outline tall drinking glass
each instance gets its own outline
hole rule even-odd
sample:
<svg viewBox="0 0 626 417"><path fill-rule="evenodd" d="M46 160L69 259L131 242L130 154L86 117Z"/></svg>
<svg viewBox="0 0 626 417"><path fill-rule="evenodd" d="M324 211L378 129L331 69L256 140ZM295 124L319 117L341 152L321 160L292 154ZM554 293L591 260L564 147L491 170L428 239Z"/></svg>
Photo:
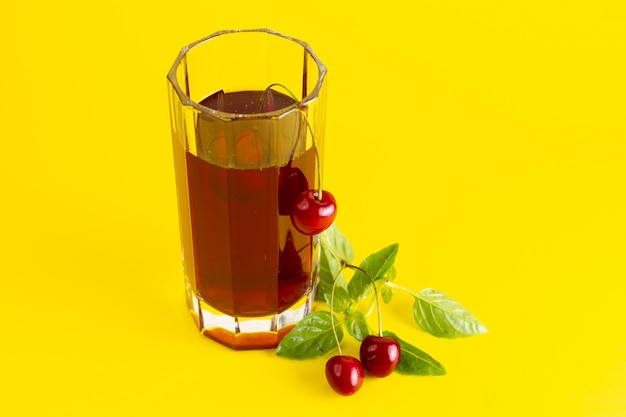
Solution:
<svg viewBox="0 0 626 417"><path fill-rule="evenodd" d="M216 32L183 48L167 75L183 266L187 304L201 333L234 349L254 349L275 347L284 335L312 309L319 267L319 237L301 234L290 221L290 210L294 199L301 191L318 188L321 175L325 111L325 67L306 43L267 29Z"/></svg>

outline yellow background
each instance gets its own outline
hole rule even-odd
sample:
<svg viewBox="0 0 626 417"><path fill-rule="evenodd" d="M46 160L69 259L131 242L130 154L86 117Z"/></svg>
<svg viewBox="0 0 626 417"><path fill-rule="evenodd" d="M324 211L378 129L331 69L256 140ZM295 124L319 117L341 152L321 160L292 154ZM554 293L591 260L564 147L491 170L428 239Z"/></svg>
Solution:
<svg viewBox="0 0 626 417"><path fill-rule="evenodd" d="M626 111L626 14L621 0L559 1L388 1L382 2L206 1L14 2L0 7L2 149L0 153L1 216L0 263L0 416L181 415L388 415L457 416L626 416L625 248ZM431 354L447 367L448 376L367 378L361 391L349 399L333 394L323 376L324 360L292 361L275 357L272 351L234 352L198 335L184 305L165 75L181 46L220 29L268 27L307 41L329 67L325 185L340 202L337 224L351 240L359 259L389 243L400 242L397 282L415 290L433 286L460 301L488 327L489 334L461 340L438 340L412 325L410 297L400 294L383 311L384 326ZM344 352L355 355L357 344L347 341Z"/></svg>

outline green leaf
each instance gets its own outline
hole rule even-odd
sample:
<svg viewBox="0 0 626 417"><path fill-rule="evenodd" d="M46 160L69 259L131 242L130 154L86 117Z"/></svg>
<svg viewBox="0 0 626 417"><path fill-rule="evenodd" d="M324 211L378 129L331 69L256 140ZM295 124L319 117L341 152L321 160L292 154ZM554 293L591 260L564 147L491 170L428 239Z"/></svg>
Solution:
<svg viewBox="0 0 626 417"><path fill-rule="evenodd" d="M334 295L333 306L333 311L339 313L347 313L352 305L352 301L346 288L338 285L335 289ZM327 303L330 307L331 300L332 290L328 297Z"/></svg>
<svg viewBox="0 0 626 417"><path fill-rule="evenodd" d="M359 341L362 341L369 333L369 328L365 316L362 312L358 311L354 311L345 318L345 324L347 332L353 337Z"/></svg>
<svg viewBox="0 0 626 417"><path fill-rule="evenodd" d="M335 276L337 276L337 287L341 287L347 290L347 283L342 273L337 275L337 273L340 269L341 265L330 253L324 246L321 247L320 264L320 269L319 280L317 290L317 299L325 302L330 306L330 300L331 292Z"/></svg>
<svg viewBox="0 0 626 417"><path fill-rule="evenodd" d="M321 234L320 274L317 290L317 299L321 300L330 305L330 296L335 276L337 276L337 287L342 287L347 288L347 283L342 273L337 275L341 268L342 260L346 260L348 262L352 262L354 258L354 253L352 247L347 239L341 232L334 223L330 227Z"/></svg>
<svg viewBox="0 0 626 417"><path fill-rule="evenodd" d="M333 257L341 262L342 259L352 263L354 259L354 251L348 239L344 236L334 222L333 224L321 234L321 241L322 247L324 247L331 253Z"/></svg>
<svg viewBox="0 0 626 417"><path fill-rule="evenodd" d="M396 372L407 375L434 376L446 375L446 371L443 365L425 352L398 337L394 333L384 330L383 335L395 338L398 342L401 349L400 360L396 368Z"/></svg>
<svg viewBox="0 0 626 417"><path fill-rule="evenodd" d="M398 252L399 245L395 243L367 257L359 266L369 273L374 280L382 278L391 270ZM370 279L363 273L357 270L348 284L349 293L353 300L358 301L363 299L370 295L372 289Z"/></svg>
<svg viewBox="0 0 626 417"><path fill-rule="evenodd" d="M379 292L381 293L381 297L384 303L388 305L391 301L393 296L393 288L383 283L379 288ZM385 281L393 281L396 276L396 270L394 265L389 270L385 276Z"/></svg>
<svg viewBox="0 0 626 417"><path fill-rule="evenodd" d="M437 337L450 338L466 337L487 332L486 327L459 303L449 297L444 293L431 288L427 288L416 294L414 306L414 316L415 320L420 327L427 332Z"/></svg>
<svg viewBox="0 0 626 417"><path fill-rule="evenodd" d="M393 295L393 289L390 287L385 285L380 289L382 299L385 304L389 304L391 302Z"/></svg>
<svg viewBox="0 0 626 417"><path fill-rule="evenodd" d="M299 359L304 359L311 358L323 355L337 346L332 328L330 312L324 311L320 311L311 313L297 323L297 324L282 340L279 344L275 353L279 356L288 358ZM343 339L343 334L340 321L335 320L334 323L339 341Z"/></svg>

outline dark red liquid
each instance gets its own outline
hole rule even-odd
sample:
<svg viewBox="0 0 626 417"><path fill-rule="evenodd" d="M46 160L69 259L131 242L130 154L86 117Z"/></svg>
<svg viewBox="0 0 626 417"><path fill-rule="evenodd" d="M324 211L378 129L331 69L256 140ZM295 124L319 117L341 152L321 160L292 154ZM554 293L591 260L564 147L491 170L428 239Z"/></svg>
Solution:
<svg viewBox="0 0 626 417"><path fill-rule="evenodd" d="M233 316L262 316L282 311L294 304L310 289L312 256L311 237L299 233L292 225L288 214L279 214L279 166L246 169L226 168L212 164L186 151L185 158L187 177L188 195L197 296L218 310ZM241 92L234 94L217 93L200 103L224 111L246 113L258 111L260 92ZM291 161L291 166L300 168L310 184L314 184L315 164L315 153L310 149ZM294 103L290 98L281 95L278 99L274 96L269 104L265 101L260 111L270 111Z"/></svg>

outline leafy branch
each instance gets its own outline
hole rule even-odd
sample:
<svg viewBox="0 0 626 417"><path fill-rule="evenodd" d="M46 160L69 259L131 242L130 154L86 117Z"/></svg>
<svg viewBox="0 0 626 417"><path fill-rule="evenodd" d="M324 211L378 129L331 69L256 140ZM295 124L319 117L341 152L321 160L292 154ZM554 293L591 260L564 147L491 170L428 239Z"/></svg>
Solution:
<svg viewBox="0 0 626 417"><path fill-rule="evenodd" d="M343 274L343 266L354 261L354 252L350 243L334 224L321 234L321 264L317 298L329 306L333 303L332 310L343 316L342 320L332 317L329 311L317 311L310 314L298 323L292 331L283 338L276 351L279 356L298 359L310 358L324 355L336 345L333 339L333 323L340 341L343 336L343 326L349 335L360 342L371 333L366 320L372 310L371 293L375 284L385 303L391 303L395 290L403 291L414 297L413 318L416 324L424 331L436 337L447 338L461 338L486 333L486 327L459 303L442 292L429 288L415 292L395 283L396 273L394 264L400 246L396 243L388 246L370 255L362 261L356 271L348 282ZM383 332L399 341L402 353L396 372L411 375L444 375L446 371L442 364L426 353L388 331ZM363 310L363 304L370 298L370 304ZM370 274L375 283L368 278L364 272Z"/></svg>

